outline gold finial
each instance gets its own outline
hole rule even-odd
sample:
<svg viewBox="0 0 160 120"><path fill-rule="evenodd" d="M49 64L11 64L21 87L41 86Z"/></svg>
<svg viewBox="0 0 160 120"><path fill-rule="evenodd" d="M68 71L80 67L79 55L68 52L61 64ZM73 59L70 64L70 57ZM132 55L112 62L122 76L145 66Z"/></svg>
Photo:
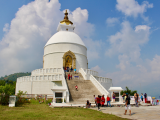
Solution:
<svg viewBox="0 0 160 120"><path fill-rule="evenodd" d="M64 14L65 14L64 18L65 19L59 22L62 24L66 23L67 25L72 24L70 25L74 24L70 21L69 22L68 15L67 9Z"/></svg>

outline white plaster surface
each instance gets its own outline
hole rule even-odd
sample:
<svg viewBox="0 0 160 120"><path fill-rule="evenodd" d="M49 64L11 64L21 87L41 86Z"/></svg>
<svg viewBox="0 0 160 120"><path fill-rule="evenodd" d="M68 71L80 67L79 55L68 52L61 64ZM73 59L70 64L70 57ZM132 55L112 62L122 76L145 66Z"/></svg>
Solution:
<svg viewBox="0 0 160 120"><path fill-rule="evenodd" d="M50 45L48 44L62 43L72 43L79 44L85 46L82 40L81 39L76 33L68 31L60 31L58 32L52 36L46 44L45 46Z"/></svg>

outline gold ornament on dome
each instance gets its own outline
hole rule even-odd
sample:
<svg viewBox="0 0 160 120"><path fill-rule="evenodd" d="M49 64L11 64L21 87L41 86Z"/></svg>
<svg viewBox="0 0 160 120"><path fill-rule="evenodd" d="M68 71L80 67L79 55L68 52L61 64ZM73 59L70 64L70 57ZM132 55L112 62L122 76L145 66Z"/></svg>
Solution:
<svg viewBox="0 0 160 120"><path fill-rule="evenodd" d="M65 13L63 14L65 14L64 19L65 20L60 21L61 24L65 24L64 23L67 25L72 24L70 25L74 24L70 21L69 22L68 16L67 9Z"/></svg>

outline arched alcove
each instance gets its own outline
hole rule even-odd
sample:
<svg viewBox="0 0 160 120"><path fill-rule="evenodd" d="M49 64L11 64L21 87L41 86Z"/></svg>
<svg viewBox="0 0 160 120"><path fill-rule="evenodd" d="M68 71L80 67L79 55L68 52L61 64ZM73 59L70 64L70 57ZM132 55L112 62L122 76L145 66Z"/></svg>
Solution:
<svg viewBox="0 0 160 120"><path fill-rule="evenodd" d="M68 51L65 53L64 52L63 59L63 67L67 67L65 66L71 67L71 65L74 70L76 67L76 59L75 54L71 51L70 50Z"/></svg>

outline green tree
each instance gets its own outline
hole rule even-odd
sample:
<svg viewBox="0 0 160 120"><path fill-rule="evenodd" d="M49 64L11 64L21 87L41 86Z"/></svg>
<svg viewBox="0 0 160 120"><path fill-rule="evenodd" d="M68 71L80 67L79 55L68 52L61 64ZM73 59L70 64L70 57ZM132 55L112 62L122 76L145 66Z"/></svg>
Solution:
<svg viewBox="0 0 160 120"><path fill-rule="evenodd" d="M123 93L127 93L131 95L132 96L136 93L138 92L135 90L134 91L130 90L126 85L126 90L122 91L121 90L121 95L123 95Z"/></svg>

